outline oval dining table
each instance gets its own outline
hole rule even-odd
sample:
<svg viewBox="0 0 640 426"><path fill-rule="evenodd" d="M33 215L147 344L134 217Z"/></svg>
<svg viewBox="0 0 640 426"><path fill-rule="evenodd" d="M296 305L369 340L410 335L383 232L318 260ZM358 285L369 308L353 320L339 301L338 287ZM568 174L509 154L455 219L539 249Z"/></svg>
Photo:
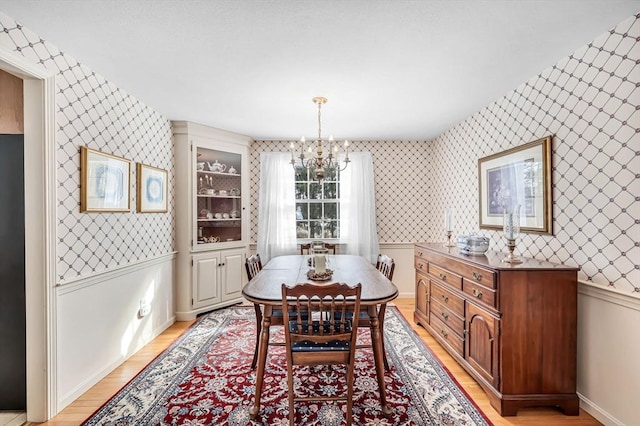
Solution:
<svg viewBox="0 0 640 426"><path fill-rule="evenodd" d="M337 282L353 285L362 283L361 306L366 307L370 323L373 354L378 382L382 412L389 416L393 411L387 406L384 376L384 347L383 343L384 315L387 303L398 296L398 288L365 258L353 255L327 255L327 268L333 271L331 279L324 281L313 281L306 276L311 267L308 262L310 255L287 255L273 258L262 269L243 289L242 294L246 299L254 304L259 325L257 370L254 405L249 410L251 419L257 418L260 410L260 404L269 340L269 329L272 323L273 308L282 307L281 284L291 285L302 283L327 284Z"/></svg>

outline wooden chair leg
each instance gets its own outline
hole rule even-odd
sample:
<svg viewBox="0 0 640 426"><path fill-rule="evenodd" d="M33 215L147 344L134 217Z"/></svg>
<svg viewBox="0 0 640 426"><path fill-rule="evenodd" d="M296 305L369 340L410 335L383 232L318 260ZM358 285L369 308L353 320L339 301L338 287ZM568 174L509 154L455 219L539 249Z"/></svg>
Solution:
<svg viewBox="0 0 640 426"><path fill-rule="evenodd" d="M252 369L256 368L258 356L259 346L259 339L261 331L262 325L262 312L259 304L254 304L255 313L256 319L256 338L255 349L253 358L251 366Z"/></svg>

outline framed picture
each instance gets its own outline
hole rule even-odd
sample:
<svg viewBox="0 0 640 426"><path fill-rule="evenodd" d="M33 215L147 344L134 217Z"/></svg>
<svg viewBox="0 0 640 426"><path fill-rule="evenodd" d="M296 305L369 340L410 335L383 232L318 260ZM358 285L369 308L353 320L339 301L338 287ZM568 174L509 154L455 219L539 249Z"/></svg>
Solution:
<svg viewBox="0 0 640 426"><path fill-rule="evenodd" d="M514 206L520 205L520 231L529 233L552 234L552 201L551 178L551 135L543 138L478 160L479 190L479 227L485 229L503 229L503 213Z"/></svg>
<svg viewBox="0 0 640 426"><path fill-rule="evenodd" d="M168 211L167 197L168 195L167 185L168 177L168 172L165 170L139 163L137 163L137 211L143 213L160 213Z"/></svg>
<svg viewBox="0 0 640 426"><path fill-rule="evenodd" d="M80 150L81 158L81 189L80 212L130 212L130 184L131 162L127 159L88 148L83 146Z"/></svg>

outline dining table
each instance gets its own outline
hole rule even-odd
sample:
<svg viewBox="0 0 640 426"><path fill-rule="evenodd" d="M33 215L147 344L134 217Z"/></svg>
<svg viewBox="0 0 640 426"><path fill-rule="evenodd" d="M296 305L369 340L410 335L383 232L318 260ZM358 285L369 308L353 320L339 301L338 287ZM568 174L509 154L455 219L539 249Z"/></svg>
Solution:
<svg viewBox="0 0 640 426"><path fill-rule="evenodd" d="M384 346L383 342L384 316L387 303L398 297L398 288L388 279L368 260L362 256L338 254L340 255L325 255L327 269L332 271L331 278L321 281L310 279L307 273L314 268L311 265L315 255L288 255L275 257L268 261L257 275L246 284L242 292L243 297L254 304L258 323L258 348L256 382L254 404L249 411L251 419L256 419L260 411L261 396L268 349L274 308L278 310L282 305L282 284L293 285L300 283L327 284L337 282L353 285L362 283L361 298L361 311L366 310L369 317L373 355L379 390L382 413L388 416L393 411L387 406L384 375ZM317 278L312 271L311 278Z"/></svg>

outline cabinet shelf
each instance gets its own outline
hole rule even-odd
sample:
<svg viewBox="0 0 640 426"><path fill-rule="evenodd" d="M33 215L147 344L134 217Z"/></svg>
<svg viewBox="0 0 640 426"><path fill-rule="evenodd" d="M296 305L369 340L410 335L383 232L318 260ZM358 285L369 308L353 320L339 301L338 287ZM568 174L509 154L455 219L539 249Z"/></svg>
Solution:
<svg viewBox="0 0 640 426"><path fill-rule="evenodd" d="M214 198L233 199L241 199L241 196L219 195L206 195L200 194L196 196L199 198Z"/></svg>
<svg viewBox="0 0 640 426"><path fill-rule="evenodd" d="M239 173L217 172L207 171L202 170L198 170L197 172L198 174L213 175L228 176L232 177L237 176L235 177L239 177L242 175Z"/></svg>
<svg viewBox="0 0 640 426"><path fill-rule="evenodd" d="M197 221L200 222L226 222L239 221L242 219L239 217L235 218L215 218L211 219L205 218L198 218Z"/></svg>

